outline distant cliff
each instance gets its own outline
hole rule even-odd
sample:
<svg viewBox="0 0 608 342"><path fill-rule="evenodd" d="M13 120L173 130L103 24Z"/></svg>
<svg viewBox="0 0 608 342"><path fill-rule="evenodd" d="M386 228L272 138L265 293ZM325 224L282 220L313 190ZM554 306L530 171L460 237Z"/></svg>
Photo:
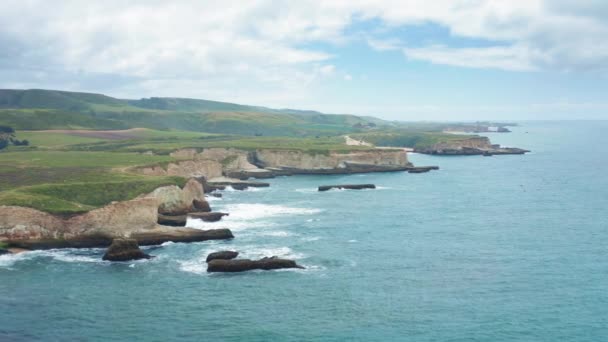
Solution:
<svg viewBox="0 0 608 342"><path fill-rule="evenodd" d="M528 150L518 148L502 147L499 145L491 144L490 139L486 137L476 136L475 136L464 139L454 139L433 144L429 146L417 148L413 151L420 153L438 155L495 155L518 154L523 154L529 152Z"/></svg>
<svg viewBox="0 0 608 342"><path fill-rule="evenodd" d="M261 149L253 151L247 151L235 149L211 148L200 151L193 149L184 149L173 152L171 156L184 160L163 165L135 168L137 172L149 175L176 175L184 177L203 177L210 179L225 175L229 175L245 171L252 174L263 169L269 172L300 174L330 174L393 171L404 170L412 166L403 150L397 149L393 150L375 149L346 152L315 152L296 150L274 149Z"/></svg>

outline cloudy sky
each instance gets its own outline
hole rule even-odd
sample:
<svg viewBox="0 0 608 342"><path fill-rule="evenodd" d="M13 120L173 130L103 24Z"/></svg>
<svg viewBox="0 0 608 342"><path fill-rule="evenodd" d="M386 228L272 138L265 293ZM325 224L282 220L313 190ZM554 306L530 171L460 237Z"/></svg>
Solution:
<svg viewBox="0 0 608 342"><path fill-rule="evenodd" d="M369 114L385 118L407 120L460 119L608 119L608 0L440 0L222 1L59 1L2 0L0 8L0 88L43 88L98 92L125 98L157 96L192 97L284 108L313 109L333 113Z"/></svg>

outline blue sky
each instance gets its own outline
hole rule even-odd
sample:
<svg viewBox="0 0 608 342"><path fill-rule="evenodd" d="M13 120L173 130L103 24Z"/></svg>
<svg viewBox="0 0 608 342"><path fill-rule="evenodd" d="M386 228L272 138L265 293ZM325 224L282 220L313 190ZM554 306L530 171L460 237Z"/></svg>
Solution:
<svg viewBox="0 0 608 342"><path fill-rule="evenodd" d="M317 1L156 1L69 1L5 0L0 10L0 88L43 88L98 92L118 97L137 98L154 96L193 97L283 108L312 109L333 113L354 113L398 120L447 120L608 119L608 43L608 2L601 0L528 0L494 1L487 0Z"/></svg>

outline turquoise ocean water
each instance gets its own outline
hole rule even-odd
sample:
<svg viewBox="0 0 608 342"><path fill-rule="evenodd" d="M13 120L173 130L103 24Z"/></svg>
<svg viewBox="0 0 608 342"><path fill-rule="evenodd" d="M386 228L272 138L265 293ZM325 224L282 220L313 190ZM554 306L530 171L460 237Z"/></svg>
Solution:
<svg viewBox="0 0 608 342"><path fill-rule="evenodd" d="M608 122L527 122L510 134L490 134L493 142L533 150L526 156L464 157L410 156L416 165L439 165L442 170L425 174L389 173L341 176L298 176L273 179L271 188L244 192L226 191L223 199L211 202L214 208L232 214L222 222L209 224L190 222L194 227L229 227L236 237L233 241L171 244L146 249L155 260L113 264L101 261L102 249L37 251L16 256L0 256L0 341L347 341L607 341L608 333ZM209 252L224 249L241 250L243 257L280 256L294 258L308 269L207 275L204 259ZM376 183L378 190L316 192L317 185L339 183Z"/></svg>

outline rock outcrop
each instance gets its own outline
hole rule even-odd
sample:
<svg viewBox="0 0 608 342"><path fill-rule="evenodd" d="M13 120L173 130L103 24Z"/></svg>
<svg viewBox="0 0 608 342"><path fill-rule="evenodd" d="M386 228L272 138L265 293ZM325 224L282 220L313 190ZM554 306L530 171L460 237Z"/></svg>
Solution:
<svg viewBox="0 0 608 342"><path fill-rule="evenodd" d="M268 258L263 258L259 260L241 259L235 259L229 260L217 259L209 261L208 264L207 272L240 272L259 269L262 270L268 270L292 268L296 268L303 269L304 267L300 266L293 260L283 259L276 257L272 257Z"/></svg>
<svg viewBox="0 0 608 342"><path fill-rule="evenodd" d="M424 173L429 172L432 170L439 170L439 167L437 166L425 166L421 167L414 167L407 169L408 173Z"/></svg>
<svg viewBox="0 0 608 342"><path fill-rule="evenodd" d="M103 260L112 261L126 261L142 259L147 259L151 258L151 256L143 252L139 247L137 240L133 239L114 239L112 243L108 249L103 257Z"/></svg>
<svg viewBox="0 0 608 342"><path fill-rule="evenodd" d="M149 197L156 198L159 203L158 209L158 213L165 215L183 215L198 210L197 206L205 209L209 206L205 199L203 186L200 182L194 179L190 179L181 190L178 186L167 186L158 188L144 197Z"/></svg>
<svg viewBox="0 0 608 342"><path fill-rule="evenodd" d="M437 155L496 155L519 154L524 154L530 151L524 149L503 147L491 144L489 138L478 136L464 139L458 139L437 143L431 146L419 148L415 148L415 152L419 153Z"/></svg>
<svg viewBox="0 0 608 342"><path fill-rule="evenodd" d="M327 191L333 189L346 189L353 190L370 189L374 189L377 187L373 184L347 184L345 185L334 185L320 186L318 187L318 191Z"/></svg>
<svg viewBox="0 0 608 342"><path fill-rule="evenodd" d="M214 252L209 254L206 259L207 264L208 263L213 260L219 259L224 260L230 260L236 258L239 254L239 252L233 251L217 251L219 252Z"/></svg>
<svg viewBox="0 0 608 342"><path fill-rule="evenodd" d="M205 222L216 222L222 219L222 217L230 215L228 213L216 212L201 212L199 213L189 213L187 216L191 218L200 219Z"/></svg>

